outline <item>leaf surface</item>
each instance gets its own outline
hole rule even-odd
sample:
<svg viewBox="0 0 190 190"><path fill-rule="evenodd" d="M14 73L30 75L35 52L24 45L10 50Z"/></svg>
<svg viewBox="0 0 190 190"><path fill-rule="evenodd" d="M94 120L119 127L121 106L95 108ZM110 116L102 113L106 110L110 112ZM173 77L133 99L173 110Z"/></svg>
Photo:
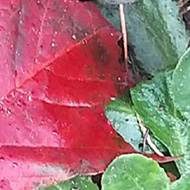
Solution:
<svg viewBox="0 0 190 190"><path fill-rule="evenodd" d="M58 181L65 180L78 174L96 174L103 171L114 157L124 152L134 152L133 148L120 137L114 130L104 114L104 107L111 99L126 88L125 79L126 74L120 66L118 62L120 51L117 45L120 33L109 24L101 15L98 10L92 3L66 0L67 1L48 1L9 0L0 2L0 40L0 66L1 70L0 77L0 84L1 88L0 95L0 178L2 190L30 190L35 187L51 184L54 180Z"/></svg>
<svg viewBox="0 0 190 190"><path fill-rule="evenodd" d="M171 73L169 72L165 72L157 75L151 80L141 84L131 90L132 99L134 104L134 108L142 119L144 125L151 129L154 134L169 150L171 154L176 156L185 155L177 161L178 168L181 173L184 173L189 171L190 158L189 141L190 136L189 131L189 123L185 120L183 118L180 113L176 109L170 96L168 87L167 83L167 79Z"/></svg>
<svg viewBox="0 0 190 190"><path fill-rule="evenodd" d="M137 60L137 64L147 72L153 74L157 71L161 70L169 66L173 67L177 64L178 60L185 51L188 45L188 34L185 30L185 26L182 22L179 17L179 10L177 5L175 1L169 0L161 0L157 1L153 0L139 0L137 2L125 5L126 27L127 27L128 37L129 44L134 48L134 55ZM120 24L118 7L110 6L103 6L99 5L100 9L107 19L116 27L120 28Z"/></svg>
<svg viewBox="0 0 190 190"><path fill-rule="evenodd" d="M156 162L141 155L133 154L129 155L123 155L115 159L109 166L106 170L102 177L102 189L105 190L113 190L117 189L124 190L128 189L133 190L142 190L147 189L158 190L162 189L163 190L169 190L170 181L163 169L159 167L159 166Z"/></svg>
<svg viewBox="0 0 190 190"><path fill-rule="evenodd" d="M136 152L135 150L116 133L104 114L104 108L107 103L125 89L130 88L126 84L126 74L117 62L121 51L117 45L120 33L107 22L92 3L66 0L62 1L48 1L8 0L0 2L0 33L1 37L0 46L1 50L0 59L0 84L1 88L0 96L0 185L2 190L28 190L68 179L78 174L92 175L102 172L111 161L119 154ZM161 158L163 162L169 158Z"/></svg>
<svg viewBox="0 0 190 190"><path fill-rule="evenodd" d="M170 84L171 89L170 91L174 101L175 106L177 107L186 118L190 119L190 87L189 83L190 79L190 64L189 66L190 60L190 49L188 49L184 55L181 58L178 63L178 64L173 73L171 81L171 86Z"/></svg>
<svg viewBox="0 0 190 190"><path fill-rule="evenodd" d="M184 175L178 180L172 184L171 189L172 190L189 190L190 189L190 185L189 176L190 178L189 173L188 175Z"/></svg>
<svg viewBox="0 0 190 190"><path fill-rule="evenodd" d="M128 142L133 146L136 151L141 152L142 152L143 140L142 132L140 130L137 117L130 98L128 94L124 93L119 97L109 103L106 108L106 115L112 124L115 130ZM167 149L156 139L150 134L153 142L158 148L161 152L167 152ZM145 148L145 152L150 153L153 151L149 148L148 144Z"/></svg>

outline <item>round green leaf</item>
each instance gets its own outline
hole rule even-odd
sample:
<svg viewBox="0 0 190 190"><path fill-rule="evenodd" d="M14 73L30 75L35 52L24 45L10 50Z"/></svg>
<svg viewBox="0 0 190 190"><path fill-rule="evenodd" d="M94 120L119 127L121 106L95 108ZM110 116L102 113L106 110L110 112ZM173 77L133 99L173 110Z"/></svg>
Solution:
<svg viewBox="0 0 190 190"><path fill-rule="evenodd" d="M157 162L156 162L151 159L150 159L138 154L132 154L128 155L123 155L115 159L109 166L103 175L102 180L102 189L105 190L169 190L170 188L170 181L163 169L158 166Z"/></svg>

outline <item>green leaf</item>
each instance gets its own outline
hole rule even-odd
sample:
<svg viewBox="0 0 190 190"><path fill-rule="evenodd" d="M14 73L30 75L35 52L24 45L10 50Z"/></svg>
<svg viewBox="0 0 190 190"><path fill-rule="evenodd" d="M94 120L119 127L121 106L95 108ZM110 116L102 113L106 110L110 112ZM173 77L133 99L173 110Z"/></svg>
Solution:
<svg viewBox="0 0 190 190"><path fill-rule="evenodd" d="M180 110L185 117L190 119L190 83L189 85L190 79L190 49L188 49L179 61L179 62L173 73L173 75L171 81L171 94L173 98L175 106Z"/></svg>
<svg viewBox="0 0 190 190"><path fill-rule="evenodd" d="M178 13L179 9L175 1L169 0L141 0L134 3L125 5L126 25L127 25L128 39L129 43L134 47L134 51L136 55L136 59L141 62L140 67L145 69L145 71L152 74L169 66L174 67L177 63L178 60L185 51L187 47L188 43L188 35L185 29L184 23L180 19ZM107 7L99 6L100 9L106 18L116 27L120 28L120 22L119 18L118 7L106 6Z"/></svg>
<svg viewBox="0 0 190 190"><path fill-rule="evenodd" d="M139 127L135 112L132 107L132 104L129 96L125 92L125 94L110 102L106 108L105 113L107 117L113 126L116 131L123 137L125 141L129 142L134 148L136 151L141 152L142 150L143 137ZM152 136L151 135L153 143L158 147L160 151L165 152L168 150L157 140ZM147 145L145 151L149 153L152 153L152 151Z"/></svg>
<svg viewBox="0 0 190 190"><path fill-rule="evenodd" d="M112 124L114 128L125 140L126 141L130 143L137 151L141 151L140 147L139 146L143 141L142 135L139 129L138 123L136 118L135 113L132 108L130 104L126 98L126 100L123 98L125 95L122 97L120 97L115 100L111 101L108 105L105 111L105 113L107 117Z"/></svg>
<svg viewBox="0 0 190 190"><path fill-rule="evenodd" d="M74 178L66 181L64 182L59 183L53 186L41 188L37 189L39 190L98 190L98 189L97 185L94 184L90 178L91 177L78 176Z"/></svg>
<svg viewBox="0 0 190 190"><path fill-rule="evenodd" d="M183 155L185 156L176 162L180 173L189 172L190 160L190 148L189 144L190 140L190 126L188 122L181 117L180 113L176 109L173 104L173 102L169 94L166 80L166 76L171 74L167 72L165 73L160 73L151 80L144 83L142 83L133 89L131 91L132 100L134 104L134 108L141 118L145 126L151 129L154 135L167 147L171 154L177 156Z"/></svg>
<svg viewBox="0 0 190 190"><path fill-rule="evenodd" d="M159 167L159 165L154 161L141 155L136 154L133 154L129 155L123 155L115 159L108 167L102 177L102 190L157 190L169 190L170 186L170 181L163 169Z"/></svg>
<svg viewBox="0 0 190 190"><path fill-rule="evenodd" d="M190 175L187 175L183 176L178 180L172 184L171 189L172 190L189 190L190 188L190 182L189 178L190 180Z"/></svg>

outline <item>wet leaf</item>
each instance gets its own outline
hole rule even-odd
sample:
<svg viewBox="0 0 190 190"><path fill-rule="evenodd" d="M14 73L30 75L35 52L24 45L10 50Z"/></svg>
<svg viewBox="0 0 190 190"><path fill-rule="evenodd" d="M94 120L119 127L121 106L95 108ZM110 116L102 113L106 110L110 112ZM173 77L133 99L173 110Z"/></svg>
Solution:
<svg viewBox="0 0 190 190"><path fill-rule="evenodd" d="M114 189L124 190L128 189L133 190L142 190L146 189L157 190L163 189L161 190L169 190L170 188L170 180L167 176L163 169L159 167L159 166L156 162L141 155L136 154L133 154L129 155L123 155L115 159L109 166L106 170L102 177L102 189L105 190L116 190Z"/></svg>
<svg viewBox="0 0 190 190"><path fill-rule="evenodd" d="M136 151L141 152L142 152L143 140L142 131L141 133L140 129L136 115L135 111L133 108L131 100L128 94L124 93L123 95L114 100L113 100L107 105L106 110L106 115L112 124L115 130L128 142L133 146ZM149 133L153 142L158 148L161 152L167 152L167 149L156 139ZM147 144L145 151L148 153L153 153Z"/></svg>
<svg viewBox="0 0 190 190"><path fill-rule="evenodd" d="M170 91L174 101L175 106L177 107L186 118L190 119L190 87L189 83L190 79L190 56L190 49L188 49L184 55L183 55L179 61L177 66L173 73L170 85L171 89Z"/></svg>
<svg viewBox="0 0 190 190"><path fill-rule="evenodd" d="M91 177L89 177L78 176L74 178L67 181L56 184L56 185L44 188L40 188L37 190L98 190L98 187L94 184L90 178Z"/></svg>
<svg viewBox="0 0 190 190"><path fill-rule="evenodd" d="M190 163L190 151L189 147L190 127L189 122L186 121L176 109L170 96L167 83L167 79L172 74L169 72L163 72L165 73L160 73L151 80L141 84L131 90L132 99L134 104L134 107L136 111L142 119L144 125L151 129L154 134L168 149L173 156L185 155L176 162L179 170L182 173L188 172Z"/></svg>
<svg viewBox="0 0 190 190"><path fill-rule="evenodd" d="M153 75L156 71L161 70L169 66L173 67L177 64L178 60L185 51L187 47L189 38L188 34L185 30L185 26L182 22L178 15L179 10L177 5L175 1L169 0L161 0L157 1L153 0L141 0L134 3L125 5L126 25L127 25L128 39L130 45L134 48L135 58L139 61L141 61L136 63L147 72ZM105 6L99 5L100 9L106 18L116 27L120 28L120 24L118 7L110 6Z"/></svg>
<svg viewBox="0 0 190 190"><path fill-rule="evenodd" d="M133 148L116 133L104 114L104 108L107 103L125 89L130 88L125 84L126 74L119 64L118 59L120 52L117 42L121 34L106 21L95 6L89 2L82 3L76 0L54 1L43 0L39 1L18 0L16 1L9 0L0 2L0 66L1 70L0 75L0 147L0 178L2 190L30 190L35 187L47 185L67 179L79 174L96 174L102 172L116 155L133 152Z"/></svg>

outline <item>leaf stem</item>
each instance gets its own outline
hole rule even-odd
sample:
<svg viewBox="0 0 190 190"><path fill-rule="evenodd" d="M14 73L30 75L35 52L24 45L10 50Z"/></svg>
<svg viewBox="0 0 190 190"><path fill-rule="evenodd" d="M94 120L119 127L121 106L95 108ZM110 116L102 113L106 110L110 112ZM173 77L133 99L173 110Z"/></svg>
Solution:
<svg viewBox="0 0 190 190"><path fill-rule="evenodd" d="M128 57L127 42L128 44L127 39L127 34L125 20L124 6L123 4L119 4L119 9L120 17L121 27L123 38L124 55L124 61L126 73L128 73Z"/></svg>
<svg viewBox="0 0 190 190"><path fill-rule="evenodd" d="M149 133L146 138L147 143L150 147L156 154L160 156L164 156L162 152L160 152L160 150L155 146L151 140ZM137 120L139 124L141 131L143 134L144 137L147 131L147 128L143 125L141 120L139 116L137 114Z"/></svg>

